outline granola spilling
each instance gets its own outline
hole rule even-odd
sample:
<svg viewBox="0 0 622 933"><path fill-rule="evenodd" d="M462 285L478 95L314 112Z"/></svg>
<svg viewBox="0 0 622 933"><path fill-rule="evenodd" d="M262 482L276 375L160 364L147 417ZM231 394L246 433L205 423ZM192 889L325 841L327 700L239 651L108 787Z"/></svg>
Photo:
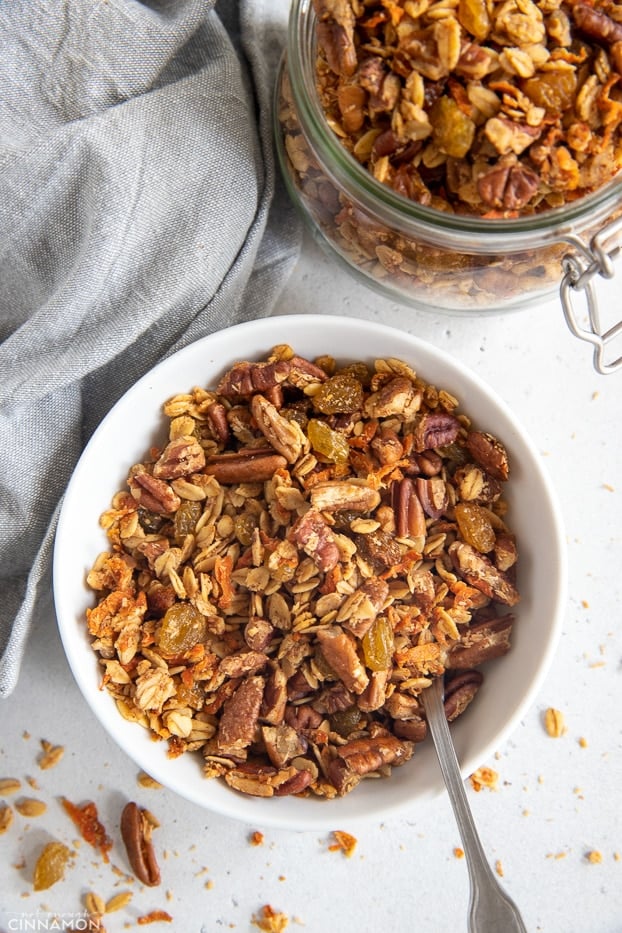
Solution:
<svg viewBox="0 0 622 933"><path fill-rule="evenodd" d="M260 362L237 362L213 389L198 388L170 399L163 406L168 425L167 440L130 468L126 488L117 492L101 520L111 546L98 556L86 579L98 600L86 613L86 624L102 668L102 685L113 695L121 715L168 743L169 756L198 752L206 777L220 777L236 791L262 797L300 795L332 798L348 793L365 778L383 776L410 759L427 732L420 694L437 677L446 676L446 715L452 721L469 705L484 678L479 665L509 651L514 607L519 600L515 579L518 546L505 520L503 489L509 477L508 455L500 439L474 427L452 394L423 380L407 363L393 358L339 365L330 355L309 361L282 344ZM135 809L126 815L125 841L137 858L146 854L145 814ZM146 858L145 883L155 883Z"/></svg>
<svg viewBox="0 0 622 933"><path fill-rule="evenodd" d="M377 179L406 197L441 210L497 216L514 216L558 206L599 188L622 168L622 5L609 0L597 3L569 0L313 0L318 20L317 78L321 101L329 124L349 152Z"/></svg>

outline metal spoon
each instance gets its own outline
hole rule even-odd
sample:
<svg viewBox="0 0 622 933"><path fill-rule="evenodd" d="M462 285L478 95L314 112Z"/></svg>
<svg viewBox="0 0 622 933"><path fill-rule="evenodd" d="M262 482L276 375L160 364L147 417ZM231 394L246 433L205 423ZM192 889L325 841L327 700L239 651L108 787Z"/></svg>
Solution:
<svg viewBox="0 0 622 933"><path fill-rule="evenodd" d="M421 695L429 728L431 732L440 766L459 830L467 861L470 884L470 897L468 927L469 933L527 933L518 908L501 887L491 869L484 852L467 799L456 754L444 710L443 701L444 692L443 677L438 677Z"/></svg>

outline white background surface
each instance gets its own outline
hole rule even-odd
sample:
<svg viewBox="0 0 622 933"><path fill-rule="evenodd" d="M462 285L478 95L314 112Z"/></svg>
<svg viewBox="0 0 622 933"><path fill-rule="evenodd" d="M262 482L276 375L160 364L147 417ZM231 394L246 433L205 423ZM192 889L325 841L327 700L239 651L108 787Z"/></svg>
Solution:
<svg viewBox="0 0 622 933"><path fill-rule="evenodd" d="M0 930L53 929L52 917L81 919L85 894L92 889L106 900L119 891L133 891L131 905L104 918L108 933L129 929L189 931L256 930L251 920L266 903L289 917L288 930L315 933L416 933L448 933L465 929L468 892L466 862L453 854L460 841L446 795L398 820L352 828L358 842L352 858L331 850L331 833L294 833L232 822L183 801L166 790L146 790L136 785L137 767L117 749L82 700L63 655L50 600L49 619L33 633L17 690L1 706L0 777L18 777L24 784L17 796L39 797L49 805L45 816L29 820L17 815L9 831L0 837ZM549 933L620 933L622 929L622 823L620 793L622 770L622 647L620 583L621 468L620 409L622 374L603 377L592 371L591 349L568 333L558 301L507 315L460 317L412 311L371 293L326 259L308 240L298 267L278 305L277 313L334 313L373 319L415 334L467 363L505 399L529 432L557 489L567 532L570 579L564 630L556 657L536 702L507 743L486 764L499 772L498 790L467 791L490 862L501 864L504 885L521 907L527 930ZM108 866L83 842L65 879L46 892L32 892L32 870L39 850L52 836L70 845L78 836L59 803L63 795L78 804L92 798L115 844ZM119 813L128 797L149 808L162 823L154 838L162 873L161 887L148 889L125 876L128 869L118 831ZM41 738L66 746L64 756L55 769L41 772L37 763ZM568 731L560 738L550 738L543 727L543 711L551 706L563 711ZM600 288L603 309L621 313L620 280ZM137 917L159 907L168 911L174 923L137 927ZM254 830L264 831L263 845L252 846L249 838ZM603 855L600 864L586 858L592 850ZM25 781L29 775L40 785L34 791Z"/></svg>

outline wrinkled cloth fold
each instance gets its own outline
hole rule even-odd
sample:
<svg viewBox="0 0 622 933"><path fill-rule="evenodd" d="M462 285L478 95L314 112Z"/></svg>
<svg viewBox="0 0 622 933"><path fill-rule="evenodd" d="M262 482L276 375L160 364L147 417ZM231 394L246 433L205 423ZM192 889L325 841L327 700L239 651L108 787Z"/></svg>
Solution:
<svg viewBox="0 0 622 933"><path fill-rule="evenodd" d="M0 695L7 696L16 684L29 630L37 612L52 616L50 567L56 518L65 487L88 438L117 399L152 366L187 343L234 323L268 314L299 252L299 228L278 178L272 153L270 106L277 62L284 43L286 9L283 0L246 0L218 4L205 0L12 0L0 7L0 442Z"/></svg>

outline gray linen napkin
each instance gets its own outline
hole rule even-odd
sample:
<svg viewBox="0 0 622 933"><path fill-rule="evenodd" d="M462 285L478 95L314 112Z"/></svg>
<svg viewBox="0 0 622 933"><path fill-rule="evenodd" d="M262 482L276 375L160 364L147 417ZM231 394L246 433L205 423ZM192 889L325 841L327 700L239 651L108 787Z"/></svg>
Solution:
<svg viewBox="0 0 622 933"><path fill-rule="evenodd" d="M267 315L297 255L300 235L288 201L275 179L269 109L277 59L284 42L286 0L246 0L218 3L203 0L13 0L0 6L0 693L6 697L16 684L27 636L34 618L54 624L49 567L56 516L63 491L86 440L118 397L156 362L191 341L236 322Z"/></svg>

